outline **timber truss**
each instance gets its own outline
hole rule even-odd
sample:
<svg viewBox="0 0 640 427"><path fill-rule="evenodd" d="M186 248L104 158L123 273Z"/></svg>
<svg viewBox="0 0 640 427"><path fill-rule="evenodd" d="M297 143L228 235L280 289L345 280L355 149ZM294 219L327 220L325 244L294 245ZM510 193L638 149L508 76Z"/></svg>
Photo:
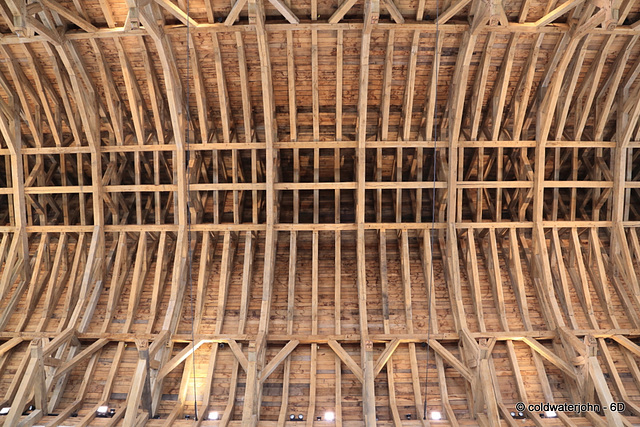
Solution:
<svg viewBox="0 0 640 427"><path fill-rule="evenodd" d="M627 426L640 424L640 127L640 4L634 0L232 0L0 0L0 414L2 425L283 425L302 414L303 425L566 425ZM574 413L516 409L516 403L596 403L607 409ZM113 411L110 418L97 418L103 407ZM621 412L609 410L611 404L625 404Z"/></svg>

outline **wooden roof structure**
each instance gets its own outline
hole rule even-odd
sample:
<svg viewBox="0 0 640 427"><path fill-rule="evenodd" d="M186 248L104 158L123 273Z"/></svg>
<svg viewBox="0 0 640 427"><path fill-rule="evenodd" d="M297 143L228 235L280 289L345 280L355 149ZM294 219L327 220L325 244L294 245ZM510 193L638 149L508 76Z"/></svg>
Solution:
<svg viewBox="0 0 640 427"><path fill-rule="evenodd" d="M0 0L0 425L20 425L319 425L631 426L640 424L640 126L640 1L621 0ZM579 412L527 406L546 402L600 404Z"/></svg>

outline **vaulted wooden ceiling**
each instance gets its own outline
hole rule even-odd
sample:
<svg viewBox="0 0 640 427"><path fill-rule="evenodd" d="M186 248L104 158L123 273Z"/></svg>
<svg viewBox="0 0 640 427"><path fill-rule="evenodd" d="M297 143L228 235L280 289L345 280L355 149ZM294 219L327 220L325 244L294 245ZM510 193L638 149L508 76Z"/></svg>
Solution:
<svg viewBox="0 0 640 427"><path fill-rule="evenodd" d="M640 3L633 0L304 0L0 0L0 410L3 425L283 425L301 413L307 425L636 425L640 423L640 240L640 159ZM545 412L533 407L518 411L516 403L624 403L624 411ZM101 418L100 407L115 411Z"/></svg>

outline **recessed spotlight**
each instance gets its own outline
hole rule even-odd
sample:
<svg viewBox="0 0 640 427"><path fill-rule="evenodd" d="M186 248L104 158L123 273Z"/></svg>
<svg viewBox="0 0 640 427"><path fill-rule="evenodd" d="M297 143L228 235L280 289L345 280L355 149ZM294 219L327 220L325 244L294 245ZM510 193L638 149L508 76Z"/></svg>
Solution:
<svg viewBox="0 0 640 427"><path fill-rule="evenodd" d="M316 421L322 421L322 417L321 416L317 416L316 419Z"/></svg>
<svg viewBox="0 0 640 427"><path fill-rule="evenodd" d="M411 414L406 414L406 418L407 420L411 420Z"/></svg>
<svg viewBox="0 0 640 427"><path fill-rule="evenodd" d="M217 411L213 411L211 412L210 412L208 417L210 421L211 420L218 420L219 418L219 413Z"/></svg>
<svg viewBox="0 0 640 427"><path fill-rule="evenodd" d="M510 412L511 416L515 419L525 419L525 414L522 412ZM541 415L542 417L542 414Z"/></svg>
<svg viewBox="0 0 640 427"><path fill-rule="evenodd" d="M109 409L108 406L99 406L96 412L96 417L102 418L106 418L107 417L108 409Z"/></svg>
<svg viewBox="0 0 640 427"><path fill-rule="evenodd" d="M300 421L304 420L304 418L303 414L299 414L298 416L298 420Z"/></svg>
<svg viewBox="0 0 640 427"><path fill-rule="evenodd" d="M335 420L335 413L333 412L325 412L325 417L324 415L325 421L331 422Z"/></svg>
<svg viewBox="0 0 640 427"><path fill-rule="evenodd" d="M440 420L442 419L442 415L441 413L437 411L433 411L432 413L431 411L431 419L434 420Z"/></svg>
<svg viewBox="0 0 640 427"><path fill-rule="evenodd" d="M295 420L295 415L293 414L290 415L290 420L293 421Z"/></svg>

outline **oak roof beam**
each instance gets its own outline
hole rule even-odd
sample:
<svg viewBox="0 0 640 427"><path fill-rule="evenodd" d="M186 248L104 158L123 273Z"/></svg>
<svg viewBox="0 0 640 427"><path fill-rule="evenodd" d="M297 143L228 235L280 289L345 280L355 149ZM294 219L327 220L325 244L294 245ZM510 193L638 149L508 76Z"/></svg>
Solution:
<svg viewBox="0 0 640 427"><path fill-rule="evenodd" d="M616 147L613 153L613 170L612 219L614 223L614 229L611 238L611 253L615 261L623 250L628 248L621 223L628 215L629 208L625 206L625 195L629 190L625 189L627 178L627 173L629 150L628 146L640 115L640 91L636 88L633 93L629 95L630 84L628 83L617 90L618 102L615 139L616 139ZM623 64L617 64L619 68L625 68ZM611 88L609 92L613 92L615 88ZM606 123L606 118L601 120ZM603 128L604 124L599 125ZM631 107L627 108L630 103Z"/></svg>
<svg viewBox="0 0 640 427"><path fill-rule="evenodd" d="M490 133L493 140L500 140L500 130L502 129L503 115L509 88L509 82L514 61L518 39L518 34L511 34L501 66L498 76L494 85L494 91L490 99L491 117L491 128ZM498 193L498 200L502 199L500 193Z"/></svg>
<svg viewBox="0 0 640 427"><path fill-rule="evenodd" d="M376 420L374 376L373 344L369 339L367 316L367 297L365 251L365 233L364 229L366 201L365 196L366 166L366 136L369 71L370 44L374 24L378 22L380 10L380 2L376 0L367 0L365 4L364 17L360 56L360 70L358 88L357 118L356 131L357 137L356 160L356 178L357 182L356 199L357 242L356 255L358 297L361 357L361 362L363 374L363 385L362 389L363 405L363 418L366 426L376 426Z"/></svg>
<svg viewBox="0 0 640 427"><path fill-rule="evenodd" d="M42 66L37 60L34 52L32 46L28 45L23 45L23 51L28 59L32 74L35 82L37 95L39 96L40 104L44 110L47 121L57 147L63 144L63 138L60 123L56 120L56 116L60 111L62 102L60 97L51 83L48 79Z"/></svg>
<svg viewBox="0 0 640 427"><path fill-rule="evenodd" d="M287 20L290 24L299 24L300 20L291 10L287 4L281 0L268 0Z"/></svg>
<svg viewBox="0 0 640 427"><path fill-rule="evenodd" d="M508 26L499 25L483 28L482 32L493 32L501 34L519 33L538 34L564 34L572 31L570 26L566 24L555 24L551 26L536 27L533 23L516 23L510 22ZM133 30L123 27L115 27L111 28L100 28L95 32L77 31L71 30L64 34L68 40L81 40L105 38L117 38L149 35L149 29L142 28ZM331 23L319 21L315 23L306 21L298 24L282 23L270 23L266 25L267 30L272 31L290 30L294 31L327 30L355 30L364 28L361 23ZM201 23L192 30L198 33L204 32L210 33L249 32L254 30L252 24L227 25L216 23ZM640 31L640 27L620 26L610 30L595 27L601 23L601 19L593 21L582 30L595 34L602 35L610 34L632 36L637 35ZM377 23L377 29L388 30L392 28L399 30L420 30L426 32L435 32L436 27L435 23L430 23L406 20L404 24L392 23ZM20 37L12 33L1 34L0 45L12 45L28 43L40 43L47 40L39 35ZM448 23L438 27L441 32L449 34L460 34L468 31L469 25L464 23ZM165 30L169 34L186 34L186 25L168 25Z"/></svg>
<svg viewBox="0 0 640 427"><path fill-rule="evenodd" d="M160 381L162 379L177 367L183 362L205 342L204 340L198 340L191 343L166 363L162 367L158 372L156 381Z"/></svg>
<svg viewBox="0 0 640 427"><path fill-rule="evenodd" d="M199 330L202 310L204 309L204 281L206 277L205 270L209 265L214 254L210 242L210 233L205 232L202 239L200 265L198 279L194 320L192 327L194 332ZM188 384L192 374L193 368L193 357L189 358L187 355L183 369L182 377L179 390L177 404L167 418L167 423L173 423L182 412L185 401L188 388ZM153 361L154 368L160 365L153 354L157 352L152 350L157 350L164 348L171 335L169 330L164 330L154 341L150 349L149 359ZM160 284L158 280L163 274L165 270L161 272L157 269L156 274L156 280L154 284L154 296L161 294L158 288ZM218 346L213 346L210 358L215 361L218 350ZM165 363L161 370L170 365L171 361L167 361L169 354L165 356ZM163 243L163 234L159 240ZM149 323L152 324L154 315ZM195 349L190 353L192 354L197 350ZM163 261L159 260L158 266Z"/></svg>
<svg viewBox="0 0 640 427"><path fill-rule="evenodd" d="M448 141L448 156L447 191L448 195L447 206L447 222L446 239L442 247L446 253L446 276L452 292L452 300L455 325L457 330L466 329L467 325L461 301L461 296L457 233L455 226L456 218L458 218L457 188L458 170L459 141L469 69L468 65L474 50L478 33L470 29L464 35L457 57L453 80L453 85L448 102L450 118ZM485 11L477 14L472 25L476 30L488 22L488 13Z"/></svg>
<svg viewBox="0 0 640 427"><path fill-rule="evenodd" d="M106 101L108 112L111 117L111 126L114 140L120 145L124 145L124 133L125 121L123 110L123 104L120 95L106 59L100 46L96 40L92 40L91 44L95 53L105 94Z"/></svg>
<svg viewBox="0 0 640 427"><path fill-rule="evenodd" d="M165 98L163 95L155 68L149 52L148 42L146 38L142 37L139 39L149 94L151 106L151 110L155 127L156 140L158 145L165 145L172 133L166 128L166 124L171 122ZM118 48L119 55L124 55L124 49L121 43L115 43ZM160 161L154 157L154 164ZM122 146L117 148L122 151ZM128 62L128 60L125 56L124 60Z"/></svg>
<svg viewBox="0 0 640 427"><path fill-rule="evenodd" d="M21 275L24 282L29 282L31 274L29 258L29 249L28 240L26 232L27 221L24 188L24 176L22 152L22 141L17 101L14 99L11 117L6 117L0 111L0 131L11 153L11 175L13 191L13 200L14 218L16 229L14 236L12 246L16 248L22 259ZM9 274L9 270L10 262L6 263L2 283ZM4 286L0 291L4 294Z"/></svg>
<svg viewBox="0 0 640 427"><path fill-rule="evenodd" d="M121 40L117 40L115 44L123 75L126 92L129 103L132 120L137 142L140 146L146 142L146 128L145 124L150 122L141 89L136 78L135 74L128 55ZM143 58L147 54L146 49L143 45L142 50Z"/></svg>
<svg viewBox="0 0 640 427"><path fill-rule="evenodd" d="M287 313L286 315L287 327L286 331L287 335L293 335L293 331L295 311L295 293L296 281L297 259L297 231L290 232L289 247L288 275L287 296ZM282 399L278 418L278 422L283 424L286 420L289 406L289 395L291 375L291 358L286 358L284 362L283 372L284 376L283 380ZM340 367L340 359L336 355L336 365ZM341 371L338 368L336 372Z"/></svg>
<svg viewBox="0 0 640 427"><path fill-rule="evenodd" d="M458 161L459 141L462 123L470 60L474 50L479 31L489 22L490 16L489 10L478 0L474 0L471 7L474 17L469 29L464 35L458 54L453 79L453 84L448 101L449 111L448 144L448 164L447 183L448 191L446 240L444 234L440 235L440 246L446 253L443 258L446 264L445 274L449 289L455 326L461 337L461 348L468 368L470 372L469 377L473 405L472 414L483 419L486 412L489 425L500 425L495 390L491 385L488 357L490 353L481 348L469 332L464 308L461 303L462 297L458 248L458 238L455 224L461 213L461 205L457 199Z"/></svg>
<svg viewBox="0 0 640 427"><path fill-rule="evenodd" d="M51 425L61 424L62 423L82 406L88 388L95 372L95 369L98 364L100 354L100 350L92 355L91 360L89 361L83 377L81 385L76 395L76 399L62 411L59 414L50 424ZM53 406L56 402L50 399L49 404L49 413L52 413L57 405Z"/></svg>
<svg viewBox="0 0 640 427"><path fill-rule="evenodd" d="M96 97L96 92L82 59L74 45L63 35L61 39L61 44L56 49L57 53L67 70L69 80L76 95L76 101L86 137L91 153L91 167L93 194L93 217L94 233L98 239L94 244L92 240L92 247L95 251L92 255L98 259L96 274L97 281L101 279L104 272L103 266L104 248L104 207L103 203L104 195L102 183L102 160L100 134L100 102ZM83 288L88 294L88 289L84 288L85 284L93 283L93 270L84 275L87 282L83 282ZM84 207L84 199L81 195L80 205L82 210ZM53 50L49 49L50 55L54 55ZM48 21L48 25L53 26L52 22Z"/></svg>
<svg viewBox="0 0 640 427"><path fill-rule="evenodd" d="M247 309L249 294L249 290L255 251L255 235L251 232L245 232L245 254L244 254L240 317L238 324L238 333L244 333L245 326L247 318ZM228 342L235 356L234 364L232 370L230 387L227 402L227 406L221 418L221 425L226 426L231 416L235 403L238 376L240 365L246 373L248 366L248 361L242 350L242 344L229 340ZM209 407L209 399L213 390L211 389L214 375L213 371L217 355L217 347L215 347L210 355L209 368L205 385L205 393L202 400L204 406L202 410L202 414L207 413ZM202 282L202 274L199 277L199 290ZM201 266L201 273L208 268ZM207 253L212 253L208 249ZM241 363L245 363L244 367Z"/></svg>
<svg viewBox="0 0 640 427"><path fill-rule="evenodd" d="M40 34L43 38L54 46L59 47L63 42L62 36L54 30L48 27L39 20L31 16L26 15L25 20L28 25L28 27Z"/></svg>
<svg viewBox="0 0 640 427"><path fill-rule="evenodd" d="M159 12L150 3L139 9L139 15L142 23L149 31L158 49L167 89L167 95L173 131L173 136L176 146L175 162L176 166L175 174L177 178L177 209L176 221L180 228L177 250L179 254L186 252L187 202L186 181L187 177L186 164L186 132L188 116L184 103L183 92L171 43L163 28L157 22L156 18ZM174 269L170 305L163 327L171 331L175 330L182 303L182 297L184 293L182 280L186 277L184 271L186 264L186 257L176 255Z"/></svg>
<svg viewBox="0 0 640 427"><path fill-rule="evenodd" d="M21 18L14 18L15 5L9 2L3 1L5 2L0 2L0 14L3 18L12 33L24 31L24 25L22 22ZM20 12L18 9L17 11L18 15ZM15 24L18 24L17 28Z"/></svg>
<svg viewBox="0 0 640 427"><path fill-rule="evenodd" d="M583 79L582 86L578 93L578 103L576 103L576 132L575 130L576 139L580 139L586 125L587 120L599 86L600 76L604 67L606 57L616 37L616 36L610 33L605 39L599 52L592 65L588 75ZM605 13L605 22L601 25L615 27L623 24L630 11L631 2L627 2L625 6L618 13L617 19L613 19L612 8L614 5L603 2L602 7L599 13ZM624 47L622 56L626 56L626 52L635 42L636 38L632 37ZM608 110L598 113L598 115L603 115L608 116ZM587 97L586 101L581 101L586 91ZM615 69L611 75L616 74Z"/></svg>
<svg viewBox="0 0 640 427"><path fill-rule="evenodd" d="M6 83L5 91L9 97L16 97L15 103L19 100L22 111L22 115L34 140L34 144L38 147L42 145L42 135L39 129L40 124L36 122L36 118L32 112L32 104L30 103L27 95L30 95L35 101L35 105L39 106L40 100L36 91L15 58L10 48L4 46L0 46L0 52L7 61L8 69L14 84L16 90L12 90Z"/></svg>
<svg viewBox="0 0 640 427"><path fill-rule="evenodd" d="M513 116L512 120L511 135L512 139L520 139L522 134L528 112L529 98L531 93L535 74L536 64L544 38L544 34L539 34L536 38L530 51L524 69L527 71L522 73L510 102L507 113L507 118ZM506 118L502 126L506 126Z"/></svg>
<svg viewBox="0 0 640 427"><path fill-rule="evenodd" d="M387 33L387 43L385 53L382 89L377 126L377 140L388 140L390 113L391 91L395 36L395 30L389 30ZM383 165L382 152L382 148L376 148L376 161L374 173L377 182L382 182ZM375 202L376 222L382 222L382 189L378 189L375 194ZM383 250L383 241L385 238L384 233L380 233L380 250ZM388 323L388 310L386 320ZM335 181L339 181L337 175ZM384 287L383 289L383 299L384 297ZM338 205L338 199L335 204ZM386 270L386 259L385 262L385 268Z"/></svg>
<svg viewBox="0 0 640 427"><path fill-rule="evenodd" d="M9 427L18 425L25 406L31 397L32 392L35 397L34 406L37 408L26 419L31 425L43 417L48 414L46 387L44 383L45 379L45 369L44 365L43 344L40 339L32 341L28 351L30 354L29 362L21 384L11 405L11 408L4 421L4 426Z"/></svg>
<svg viewBox="0 0 640 427"><path fill-rule="evenodd" d="M164 145L172 133L166 128L166 124L171 122L168 116L168 109L165 98L162 93L155 68L152 64L152 60L149 53L148 42L142 37L139 39L149 94L152 114L152 121L155 126L155 137L154 142L159 145ZM155 210L155 221L157 225L162 221L163 215L163 210L161 204L161 197L159 192L155 192L154 196ZM153 151L153 164L158 166L162 163L166 164L165 153ZM156 166L153 171L154 184L159 185L160 181L160 167ZM140 143L137 147L144 147ZM121 50L119 48L119 56Z"/></svg>
<svg viewBox="0 0 640 427"><path fill-rule="evenodd" d="M444 33L439 33L435 35L435 44L434 55L430 72L429 84L423 110L421 122L421 127L420 131L424 133L424 139L427 141L433 141L434 137L434 124L437 130L437 116L436 118L437 108L436 102L437 94L437 85L441 60L443 43L444 37Z"/></svg>
<svg viewBox="0 0 640 427"><path fill-rule="evenodd" d="M578 378L574 369L558 356L550 350L545 347L536 340L532 338L526 337L521 340L529 345L529 346L543 357L554 365L570 378L577 380Z"/></svg>
<svg viewBox="0 0 640 427"><path fill-rule="evenodd" d="M267 33L265 26L265 18L262 0L251 0L250 5L252 12L250 15L255 20L255 24L258 42L258 47L260 58L260 65L264 118L266 153L266 218L267 226L276 224L278 216L277 195L274 189L274 184L277 177L277 172L275 168L278 152L273 148L274 144L278 140L277 129L277 123L275 117L275 103L273 89L273 83L272 72Z"/></svg>
<svg viewBox="0 0 640 427"><path fill-rule="evenodd" d="M590 355L587 360L587 367L589 374L593 381L597 396L605 409L604 412L608 425L621 427L623 423L622 415L618 412L609 409L615 401L608 386L598 359L595 355Z"/></svg>
<svg viewBox="0 0 640 427"><path fill-rule="evenodd" d="M266 380L289 355L298 345L299 341L294 339L285 345L276 355L264 368L261 372L261 375L259 379L259 383L264 383ZM317 345L316 343L311 345Z"/></svg>
<svg viewBox="0 0 640 427"><path fill-rule="evenodd" d="M56 303L60 296L62 286L68 274L65 274L60 284L55 283L59 280L59 275L61 268L63 256L66 258L67 254L67 248L68 234L63 231L58 238L56 251L53 264L50 264L50 273L45 286L44 282L38 290L35 286L33 293L30 288L29 296L27 297L30 306L20 323L20 330L23 330L33 312L38 299L39 289L43 294L45 287L47 290L44 302L44 309L42 314L41 321L37 330L41 330L41 326L51 314ZM55 288L58 284L58 289Z"/></svg>
<svg viewBox="0 0 640 427"><path fill-rule="evenodd" d="M436 340L430 340L429 343L430 348L434 350L441 358L459 372L463 378L467 380L470 383L474 381L473 376L469 368Z"/></svg>
<svg viewBox="0 0 640 427"><path fill-rule="evenodd" d="M187 188L186 149L188 142L186 138L186 130L189 125L187 107L184 103L182 84L179 79L179 74L170 39L164 31L164 27L158 24L158 19L161 15L154 3L149 3L139 8L139 16L142 23L149 32L157 47L163 71L167 94L174 140L176 145L175 160L175 173L177 180L176 210L175 219L179 228L173 271L170 298L162 329L175 333L181 311L185 292L187 275L186 270L187 258L191 256L191 250L188 246L189 240L187 234L187 213L188 199ZM162 381L156 380L152 392L151 416L155 415L161 395ZM160 363L168 361L169 353L166 348L155 357ZM129 7L137 6L136 2L129 1Z"/></svg>
<svg viewBox="0 0 640 427"><path fill-rule="evenodd" d="M226 307L233 265L236 253L238 239L236 233L227 231L224 235L223 244L223 249L220 267L220 276L216 312L216 322L214 331L218 334L222 331L224 316L226 311Z"/></svg>
<svg viewBox="0 0 640 427"><path fill-rule="evenodd" d="M450 5L448 9L441 14L436 21L440 25L444 24L468 5L473 0L457 0L455 3Z"/></svg>
<svg viewBox="0 0 640 427"><path fill-rule="evenodd" d="M351 371L354 375L360 382L364 384L364 377L362 368L353 359L344 349L341 344L334 340L329 340L328 343L329 346L340 359Z"/></svg>
<svg viewBox="0 0 640 427"><path fill-rule="evenodd" d="M404 17L403 17L401 12L396 5L394 0L382 0L381 2L382 4L388 11L393 20L398 24L403 24L405 21Z"/></svg>
<svg viewBox="0 0 640 427"><path fill-rule="evenodd" d="M71 370L77 365L88 357L92 355L103 347L108 344L109 340L103 338L96 341L70 360L64 363L59 367L55 371L52 384L53 385L57 379L64 375Z"/></svg>
<svg viewBox="0 0 640 427"><path fill-rule="evenodd" d="M409 249L409 238L407 230L402 230L399 234L398 242L399 246L401 275L401 281L403 289L403 294L405 313L406 329L409 334L414 333L411 275ZM420 382L415 343L408 343L414 401L416 412L421 420L423 426L427 426L426 418L427 414L423 412L423 397L421 391L421 382ZM384 352L378 360L374 369L375 376L377 365L384 362L383 356L388 357ZM387 350L393 348L395 341L387 347Z"/></svg>
<svg viewBox="0 0 640 427"><path fill-rule="evenodd" d="M331 24L335 24L339 22L349 11L355 4L357 0L345 0L332 15L327 21Z"/></svg>
<svg viewBox="0 0 640 427"><path fill-rule="evenodd" d="M164 339L166 346L170 343L184 345L190 343L190 333L184 334L174 334L170 339L162 333L154 334L145 332L141 334L113 332L104 333L96 332L81 332L64 328L59 331L45 332L0 332L0 340L9 340L17 337L27 341L38 338L57 339L60 334L65 333L65 337L52 343L51 351L46 347L47 356L51 355L64 343L70 340L77 344L76 338L79 342L93 342L100 339L105 338L112 342L134 343L137 338L142 338L151 341L157 335L160 340ZM503 342L508 340L521 341L527 337L535 339L540 342L545 341L551 341L559 337L558 330L539 330L525 329L519 330L492 332L470 332L466 334L473 339L490 341L495 338L497 342ZM303 333L287 334L283 332L269 336L266 342L270 345L286 344L292 339L296 339L302 344L316 343L324 346L330 340L334 340L342 344L359 344L359 338L350 333L321 335L315 336ZM610 338L615 340L613 336L623 336L630 340L640 337L640 328L615 328L605 327L570 330L579 338L590 335L596 338ZM382 333L370 334L371 340L377 344L390 344L393 340L398 339L402 345L411 342L418 343L424 341L427 337L426 332L412 334L398 333L386 334ZM245 333L218 334L208 333L199 333L196 338L207 343L226 343L231 339L235 340L238 344L250 342L252 338L251 334ZM454 332L432 332L429 338L444 344L457 344L461 338L461 334ZM70 338L73 333L75 339Z"/></svg>
<svg viewBox="0 0 640 427"><path fill-rule="evenodd" d="M159 5L172 15L182 22L183 24L188 25L192 27L197 27L198 23L193 19L183 10L180 7L169 0L153 0Z"/></svg>
<svg viewBox="0 0 640 427"><path fill-rule="evenodd" d="M433 256L427 256L432 254L432 231L427 232L423 232L420 239L420 257L422 270L426 293L428 296L429 306L428 308L430 312L436 314L434 281ZM435 357L436 367L440 384L439 386L443 406L445 411L446 417L453 427L458 427L457 419L451 405L448 395L448 390L445 375L444 363L443 359L439 354L435 353ZM434 316L430 316L426 325L431 334L438 334L439 328L438 322L433 321ZM394 420L399 420L399 416L394 413ZM428 392L424 397L428 399Z"/></svg>
<svg viewBox="0 0 640 427"><path fill-rule="evenodd" d="M478 269L477 252L475 240L475 231L470 229L471 230L467 230L467 238L465 254L465 261L468 279L471 289L471 296L476 314L479 328L481 332L486 331L486 324L482 304L481 283Z"/></svg>
<svg viewBox="0 0 640 427"><path fill-rule="evenodd" d="M622 51L622 54L619 54L606 81L599 90L596 98L601 100L604 96L604 101L599 105L600 111L596 118L596 124L594 134L594 140L602 139L605 126L610 117L610 113L619 90L624 72L633 48L637 42L640 36L633 36L628 39ZM635 65L640 65L638 61Z"/></svg>
<svg viewBox="0 0 640 427"><path fill-rule="evenodd" d="M243 34L235 33L238 58L241 90L244 143L249 144L255 143L257 139L256 127L254 117L251 99L248 67L247 64L246 47ZM231 155L232 165L231 180L236 187L240 180L245 182L244 176L238 173L243 171L242 159L237 150L232 150ZM233 213L234 223L239 223L242 215L240 204L244 201L245 192L240 193L234 190L233 193ZM258 172L257 155L254 149L251 152L251 182L258 182ZM259 214L257 190L252 192L252 214L254 222L257 222ZM220 97L221 107L221 114L225 121L223 108L230 109L230 101L228 97L228 93L225 86L224 91L224 96L227 96L226 100ZM238 143L238 135L236 132L228 137L233 139L231 146ZM229 178L224 163L221 163L224 174L225 180L229 182ZM231 120L231 112L227 120ZM228 126L232 126L231 122ZM237 131L234 127L233 131Z"/></svg>
<svg viewBox="0 0 640 427"><path fill-rule="evenodd" d="M150 417L151 411L151 397L150 393L151 383L149 363L149 347L147 341L136 342L138 353L138 360L126 402L126 408L124 414L124 425L130 426L133 425L140 425L137 420L139 419L138 414L138 407L142 406L143 412L147 412L147 417Z"/></svg>
<svg viewBox="0 0 640 427"><path fill-rule="evenodd" d="M43 282L40 278L40 270L44 263L45 257L48 262L48 236L45 232L40 238L40 240L34 262L33 271L38 273L31 275L29 280L21 280L17 285L3 310L0 320L0 329L5 329L10 319L17 308L18 304L21 300L24 293L28 290L22 317L22 321L19 322L17 330L21 331L24 321L30 316L34 297L39 293L40 287ZM2 287L0 290L0 298L4 299L9 296L9 292L13 285L12 281L7 282L3 280Z"/></svg>
<svg viewBox="0 0 640 427"><path fill-rule="evenodd" d="M471 123L470 140L474 141L478 140L481 124L482 112L486 87L489 76L489 68L492 57L492 53L495 37L495 33L489 33L486 42L474 81L472 93L468 108L469 112L469 119ZM480 161L484 156L482 147L479 147L478 155Z"/></svg>
<svg viewBox="0 0 640 427"><path fill-rule="evenodd" d="M567 40L567 47L561 51L558 44L556 51L557 66L553 75L550 68L546 74L550 82L543 99L537 112L537 125L535 154L536 166L534 171L533 210L534 230L532 264L536 284L538 285L541 299L546 307L546 319L551 327L564 326L564 323L553 288L546 241L544 231L541 225L544 217L543 209L544 183L545 169L544 171L546 145L557 104L565 72L579 45L581 37L574 35ZM584 22L593 9L593 6L587 6L580 16L580 23Z"/></svg>
<svg viewBox="0 0 640 427"><path fill-rule="evenodd" d="M604 339L598 339L597 341L610 377L613 377L613 384L618 396L625 404L627 409L636 416L640 416L640 407L634 402L630 398L618 371L618 369L612 357L608 347ZM620 349L627 357L629 354ZM629 360L628 356L626 359Z"/></svg>
<svg viewBox="0 0 640 427"><path fill-rule="evenodd" d="M533 113L538 109L543 108L542 103L549 99L547 93L552 85L552 80L554 76L563 75L564 71L560 73L554 74L558 68L560 62L565 55L571 56L574 53L568 54L567 49L570 42L574 43L578 43L581 37L576 36L576 25L571 25L571 30L564 34L557 41L550 60L548 62L542 78L537 88L536 95L526 109L526 113L521 119L525 130L530 126L534 116ZM586 19L587 13L582 13L582 7L578 7L570 13L569 19L576 20L582 16L581 23ZM544 34L539 34L533 51L537 51L534 59L537 60L538 53L544 38ZM535 68L535 62L530 62L526 65L531 70ZM588 12L592 12L594 6L587 6ZM572 51L577 48L572 44ZM549 3L548 8L552 5Z"/></svg>
<svg viewBox="0 0 640 427"><path fill-rule="evenodd" d="M536 21L535 24L538 27L544 26L552 22L572 9L583 3L586 0L568 0L563 3L559 5L554 9L546 14L541 18Z"/></svg>
<svg viewBox="0 0 640 427"><path fill-rule="evenodd" d="M79 27L90 33L98 31L98 28L96 27L84 18L74 13L54 0L42 0L42 4L59 15L63 17Z"/></svg>
<svg viewBox="0 0 640 427"><path fill-rule="evenodd" d="M240 13L244 6L247 4L247 0L236 0L233 6L224 23L224 25L229 26L233 25Z"/></svg>
<svg viewBox="0 0 640 427"><path fill-rule="evenodd" d="M225 78L222 55L220 48L220 44L218 40L218 34L211 34L211 41L213 44L213 50L216 73L216 83L218 90L218 98L220 105L220 119L222 123L222 138L225 143L231 142L231 134L233 126L232 119L231 110L229 106L229 95L227 91L227 83ZM199 112L201 116L206 113L206 97L202 96L202 106L199 106ZM214 183L217 178L217 173L214 173ZM206 139L203 139L202 142L210 142ZM214 160L217 164L217 154ZM216 193L214 200L218 197ZM214 165L214 170L218 170ZM201 123L201 127L205 124Z"/></svg>
<svg viewBox="0 0 640 427"><path fill-rule="evenodd" d="M249 0L249 12L250 22L255 26L259 54L263 105L266 151L266 231L262 302L258 331L255 342L249 344L247 376L247 383L245 395L245 404L243 408L243 427L255 426L259 420L262 395L262 387L259 380L261 371L264 367L265 363L268 329L270 316L275 269L278 233L274 228L278 215L277 196L274 186L277 176L276 164L277 160L277 151L273 149L274 141L277 141L277 124L275 118L275 104L273 90L272 72L267 31L265 27L265 16L263 0Z"/></svg>
<svg viewBox="0 0 640 427"><path fill-rule="evenodd" d="M601 306L611 324L616 328L620 326L617 316L618 312L614 309L612 304L610 284L607 275L607 271L601 251L602 249L597 230L589 228L589 240L587 271L600 301ZM636 310L630 302L626 305L624 301L623 307L628 317L632 324L637 325L640 321ZM622 290L620 296L623 301L627 291Z"/></svg>

